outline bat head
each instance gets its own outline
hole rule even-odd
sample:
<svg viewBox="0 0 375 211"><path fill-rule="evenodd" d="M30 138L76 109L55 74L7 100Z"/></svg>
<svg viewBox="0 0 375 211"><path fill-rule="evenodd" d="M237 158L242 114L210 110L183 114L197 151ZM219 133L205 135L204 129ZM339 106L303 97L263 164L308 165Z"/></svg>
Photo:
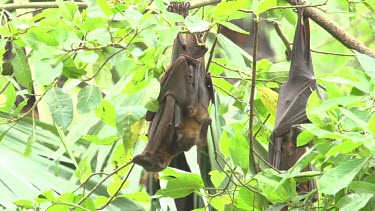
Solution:
<svg viewBox="0 0 375 211"><path fill-rule="evenodd" d="M170 163L173 156L172 154L168 153L152 153L148 151L146 151L141 154L134 157L133 160L134 163L139 165L143 167L147 172L159 172L165 169Z"/></svg>

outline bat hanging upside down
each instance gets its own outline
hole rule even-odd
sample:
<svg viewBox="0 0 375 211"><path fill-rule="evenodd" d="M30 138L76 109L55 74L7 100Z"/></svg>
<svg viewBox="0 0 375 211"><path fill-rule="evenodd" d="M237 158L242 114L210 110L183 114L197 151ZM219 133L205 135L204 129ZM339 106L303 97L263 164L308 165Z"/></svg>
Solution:
<svg viewBox="0 0 375 211"><path fill-rule="evenodd" d="M144 167L147 172L157 172L161 171L167 167L171 161L172 157L183 151L188 151L192 146L197 145L201 146L206 145L208 125L212 122L207 109L213 94L213 89L210 75L206 72L204 62L204 56L207 51L207 48L200 39L200 33L189 33L185 34L179 33L173 45L172 61L161 80L161 88L158 100L160 106L158 112L147 111L146 120L151 121L148 132L148 137L149 141L144 151L133 158L133 162ZM173 1L167 10L179 14L185 18L188 14L190 3L184 2L177 3ZM178 25L183 25L179 22Z"/></svg>
<svg viewBox="0 0 375 211"><path fill-rule="evenodd" d="M271 136L271 141L269 145L269 162L276 168L280 170L289 170L307 150L307 146L296 147L296 138L301 131L298 125L309 122L306 113L306 107L307 101L312 91L317 90L319 97L321 97L318 88L314 73L310 50L310 30L308 17L303 15L303 8L298 9L298 22L294 38L291 59L291 65L288 80L282 84L277 107L275 127ZM298 192L308 192L316 188L315 180L305 183L298 184ZM303 171L308 171L313 170L310 163Z"/></svg>

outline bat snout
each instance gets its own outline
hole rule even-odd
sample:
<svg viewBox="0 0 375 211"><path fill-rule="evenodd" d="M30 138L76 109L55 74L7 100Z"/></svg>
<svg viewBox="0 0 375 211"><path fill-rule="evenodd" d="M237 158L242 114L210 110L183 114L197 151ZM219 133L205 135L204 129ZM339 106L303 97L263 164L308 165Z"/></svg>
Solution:
<svg viewBox="0 0 375 211"><path fill-rule="evenodd" d="M134 163L139 165L143 167L147 172L159 172L165 169L169 164L171 160L172 156L173 155L166 155L168 154L162 155L147 155L141 154L134 157L133 160Z"/></svg>

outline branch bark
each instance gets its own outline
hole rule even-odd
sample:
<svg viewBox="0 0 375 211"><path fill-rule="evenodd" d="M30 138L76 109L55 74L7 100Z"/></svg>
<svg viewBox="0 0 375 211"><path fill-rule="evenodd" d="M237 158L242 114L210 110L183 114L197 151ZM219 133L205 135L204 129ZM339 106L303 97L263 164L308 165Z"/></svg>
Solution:
<svg viewBox="0 0 375 211"><path fill-rule="evenodd" d="M317 24L323 28L346 47L357 51L361 53L366 54L374 58L375 58L375 52L370 49L351 35L348 33L325 15L324 13L319 10L315 8L309 7L308 7L304 9L304 14L305 14L312 20ZM294 0L286 0L289 4L295 5Z"/></svg>

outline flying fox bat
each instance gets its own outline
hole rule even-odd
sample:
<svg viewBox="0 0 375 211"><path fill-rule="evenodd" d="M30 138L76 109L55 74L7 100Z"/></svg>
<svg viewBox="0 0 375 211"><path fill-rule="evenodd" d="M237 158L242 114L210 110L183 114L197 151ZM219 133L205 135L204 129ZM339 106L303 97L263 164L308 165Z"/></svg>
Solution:
<svg viewBox="0 0 375 211"><path fill-rule="evenodd" d="M276 168L280 170L287 170L293 166L297 161L306 151L308 147L296 147L296 139L300 131L297 125L310 122L309 121L306 114L306 107L307 101L312 91L317 90L320 98L320 96L316 80L314 74L310 50L310 30L308 17L303 15L303 9L298 9L298 21L293 43L293 46L291 58L291 65L288 80L282 84L277 106L275 127L271 136L271 141L269 145L269 162ZM299 184L299 192L309 191L316 188L315 181L311 181L308 183ZM311 164L303 170L311 170Z"/></svg>
<svg viewBox="0 0 375 211"><path fill-rule="evenodd" d="M151 121L148 132L149 141L145 149L141 154L134 157L133 162L144 167L147 172L158 172L166 168L169 164L173 156L183 151L188 151L192 146L197 145L202 146L206 144L208 127L211 121L207 108L213 91L209 74L206 73L204 63L204 55L207 51L207 47L203 44L198 34L189 33L185 34L179 33L173 45L172 61L161 80L161 88L158 100L160 106L157 112L148 111L146 115L146 120ZM186 2L178 3L174 2L168 7L168 11L180 14L185 18L188 14L190 4Z"/></svg>

